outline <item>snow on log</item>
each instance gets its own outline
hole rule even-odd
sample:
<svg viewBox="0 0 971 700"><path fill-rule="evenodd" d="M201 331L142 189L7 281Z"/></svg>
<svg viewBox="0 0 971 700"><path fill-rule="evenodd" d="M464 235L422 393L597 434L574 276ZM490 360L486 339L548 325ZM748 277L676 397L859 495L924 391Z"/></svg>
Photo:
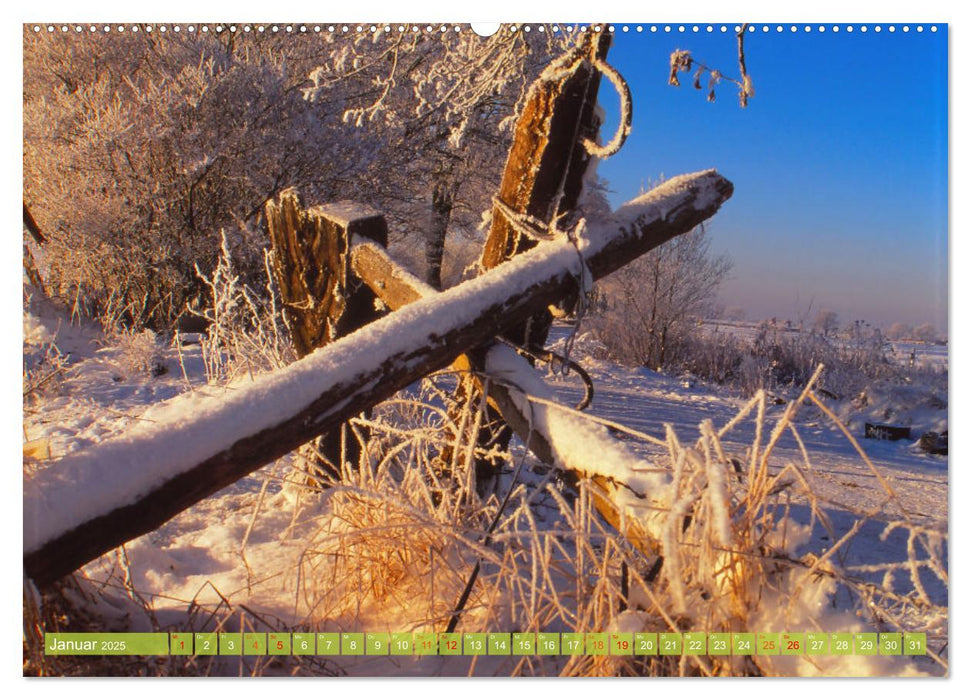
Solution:
<svg viewBox="0 0 971 700"><path fill-rule="evenodd" d="M594 499L597 510L636 547L646 554L656 554L670 504L665 500L670 492L670 474L638 456L605 429L573 411L556 405L552 392L534 367L510 347L496 343L485 354L484 365L489 381L489 395L497 404L504 419L537 456L545 462L578 477L589 479L595 484Z"/></svg>
<svg viewBox="0 0 971 700"><path fill-rule="evenodd" d="M127 434L66 456L24 479L24 572L39 585L51 582L115 547L156 528L186 508L390 396L426 374L448 365L460 354L487 341L550 305L576 293L584 263L596 278L610 273L648 250L710 218L732 194L732 184L713 170L674 178L621 208L607 221L589 227L576 246L568 240L548 241L479 277L433 297L421 299L309 355L286 368L222 388L205 388L151 408Z"/></svg>
<svg viewBox="0 0 971 700"><path fill-rule="evenodd" d="M474 365L482 367L488 379L489 396L495 403L503 419L540 460L577 477L590 479L596 486L594 500L597 510L637 548L649 555L655 553L662 534L670 476L635 454L603 428L570 411L555 407L552 393L535 368L524 358L503 343L491 343L486 348L472 352ZM437 296L439 292L394 263L384 250L368 243L357 243L352 249L352 265L357 275L375 291L384 303L394 310L423 298Z"/></svg>

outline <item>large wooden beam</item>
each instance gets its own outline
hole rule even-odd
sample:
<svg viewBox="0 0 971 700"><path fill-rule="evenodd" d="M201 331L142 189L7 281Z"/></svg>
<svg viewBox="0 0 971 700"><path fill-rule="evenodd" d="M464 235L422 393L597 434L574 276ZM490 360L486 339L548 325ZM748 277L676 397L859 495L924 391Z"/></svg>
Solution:
<svg viewBox="0 0 971 700"><path fill-rule="evenodd" d="M618 269L646 251L710 218L732 194L732 184L713 170L675 178L618 210L612 219L590 229L577 246L569 241L548 241L485 274L431 298L422 299L301 359L290 366L203 396L200 392L169 401L122 436L60 459L24 482L24 572L40 585L51 582L126 541L153 530L188 507L388 397L431 372L446 366L462 353L500 335L546 307L576 293L584 264L597 278Z"/></svg>
<svg viewBox="0 0 971 700"><path fill-rule="evenodd" d="M647 555L656 554L663 519L657 516L662 513L664 492L660 489L669 481L605 430L551 405L553 398L539 372L524 358L501 342L490 342L469 352L470 360L488 380L489 398L506 424L540 460L561 470L577 480L588 479L595 483L594 505L604 518L634 546ZM439 292L400 267L381 249L366 243L354 244L351 254L352 264L358 276L371 287L384 303L395 310L424 298L435 297ZM624 470L628 480L607 476L608 472L618 473ZM588 448L580 451L571 448L579 442Z"/></svg>
<svg viewBox="0 0 971 700"><path fill-rule="evenodd" d="M482 269L489 270L534 247L538 240L523 233L522 219L549 225L555 221L566 227L573 223L562 218L576 208L591 157L584 142L596 140L601 123L595 110L601 74L594 64L605 59L610 43L610 33L591 31L583 37L575 48L557 58L532 84L517 122L492 214L491 224L481 257ZM504 452L511 437L509 427L489 402L476 439L482 453L491 455ZM506 329L508 339L533 350L544 347L553 317L548 309L543 309L517 327ZM479 405L482 388L475 376L482 371L472 355L463 355L456 363L456 369L467 372L457 389L457 404ZM476 487L483 490L499 466L494 458L479 457L475 459ZM452 445L459 445L457 439L450 442L442 455L445 462L450 464Z"/></svg>

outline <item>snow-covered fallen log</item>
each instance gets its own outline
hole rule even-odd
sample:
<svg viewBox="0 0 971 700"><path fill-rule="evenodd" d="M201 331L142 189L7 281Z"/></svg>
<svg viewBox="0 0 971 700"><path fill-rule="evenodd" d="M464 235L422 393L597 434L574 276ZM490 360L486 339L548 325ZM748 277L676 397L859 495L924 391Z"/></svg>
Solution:
<svg viewBox="0 0 971 700"><path fill-rule="evenodd" d="M421 299L279 371L226 387L193 392L151 409L126 435L62 458L27 478L24 484L24 564L26 574L39 584L51 582L115 547L156 528L186 508L395 393L421 377L447 365L467 349L478 346L551 305L575 294L589 271L594 279L616 270L643 253L710 218L732 194L732 184L713 170L674 178L618 210L609 220L588 228L575 243L568 240L550 240L487 273L439 295Z"/></svg>

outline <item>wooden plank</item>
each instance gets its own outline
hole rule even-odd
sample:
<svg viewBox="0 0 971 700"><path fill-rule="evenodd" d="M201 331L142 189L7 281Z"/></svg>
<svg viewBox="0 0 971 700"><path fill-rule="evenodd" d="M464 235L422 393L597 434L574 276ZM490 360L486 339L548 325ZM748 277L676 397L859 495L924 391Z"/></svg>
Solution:
<svg viewBox="0 0 971 700"><path fill-rule="evenodd" d="M282 369L229 388L217 395L180 397L186 408L123 436L62 458L24 484L24 565L26 574L40 586L54 581L117 546L153 530L188 507L394 394L418 379L451 363L457 355L505 332L550 305L576 292L580 261L598 277L614 271L646 251L710 218L732 194L732 184L713 170L673 179L617 211L611 221L591 228L579 249L567 241L550 241L481 276L430 299L422 299ZM79 486L70 474L80 474L93 482L111 484L113 493L127 494L122 503L103 504L97 513L71 519L69 505L76 500ZM142 466L148 457L164 467L165 474L151 474ZM306 399L296 400L291 397L295 385ZM172 456L172 446L179 446L179 460Z"/></svg>
<svg viewBox="0 0 971 700"><path fill-rule="evenodd" d="M601 124L595 110L601 76L593 61L604 60L610 44L610 33L590 31L576 48L560 57L532 84L517 124L493 211L491 225L481 256L482 268L489 270L534 247L538 240L525 235L513 219L523 217L548 224L556 220L565 226L573 223L563 216L575 210L591 156L583 144L586 139L595 141ZM506 450L512 434L493 405L488 405L476 439L482 454L498 454ZM520 326L506 330L508 340L535 351L542 350L553 319L549 309L543 309ZM463 374L456 395L458 405L479 405L482 388L476 377L484 369L468 356L462 356L455 362L455 369ZM476 484L481 490L500 465L495 458L476 458L475 462ZM451 463L450 447L441 455L444 463Z"/></svg>
<svg viewBox="0 0 971 700"><path fill-rule="evenodd" d="M559 59L533 84L515 130L514 142L510 150L497 197L499 201L493 208L490 231L484 246L481 263L488 270L535 246L537 241L522 234L510 219L510 212L546 223L574 210L581 192L590 156L583 144L584 139L596 140L600 125L595 111L601 76L590 59L604 60L610 44L610 34L590 32L578 47ZM543 348L551 319L545 310L526 327L510 331L510 339L526 347Z"/></svg>

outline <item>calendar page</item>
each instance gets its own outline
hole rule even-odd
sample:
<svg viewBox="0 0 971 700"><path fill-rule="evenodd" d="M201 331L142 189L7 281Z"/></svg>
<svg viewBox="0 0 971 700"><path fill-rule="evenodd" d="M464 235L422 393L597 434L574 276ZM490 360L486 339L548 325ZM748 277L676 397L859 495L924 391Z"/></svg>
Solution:
<svg viewBox="0 0 971 700"><path fill-rule="evenodd" d="M463 23L27 22L23 23L23 672L24 676L441 677L941 677L949 674L948 24L944 22L818 22Z"/></svg>

